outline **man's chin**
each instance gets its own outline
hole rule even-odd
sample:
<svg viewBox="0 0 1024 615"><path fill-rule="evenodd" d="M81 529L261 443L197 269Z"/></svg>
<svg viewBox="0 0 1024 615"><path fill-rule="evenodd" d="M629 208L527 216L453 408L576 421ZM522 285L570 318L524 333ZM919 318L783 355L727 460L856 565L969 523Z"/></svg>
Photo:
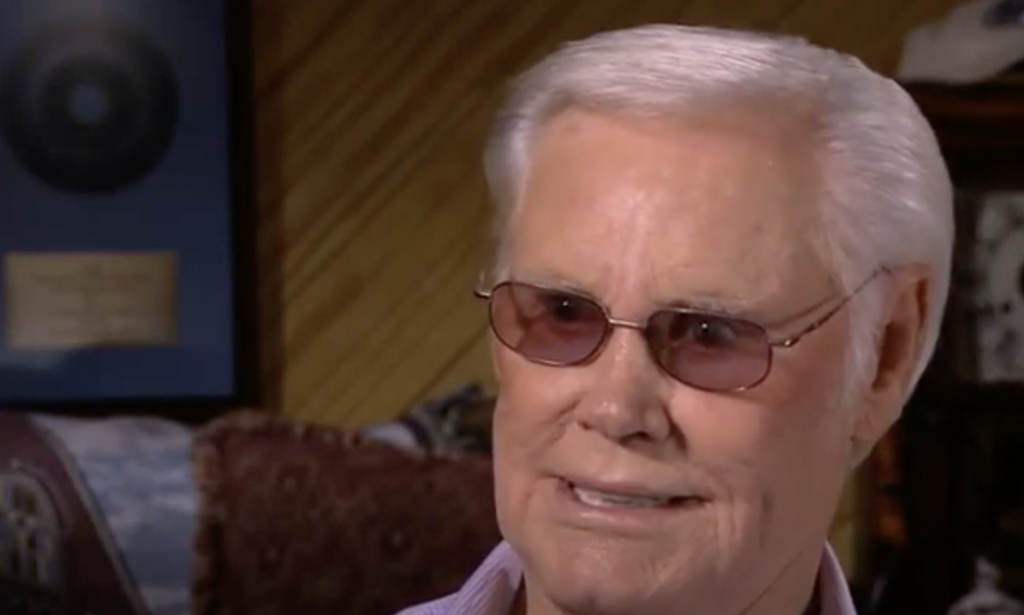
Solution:
<svg viewBox="0 0 1024 615"><path fill-rule="evenodd" d="M541 596L529 596L528 604L538 600L554 607L553 611L569 615L637 615L647 612L653 612L633 591L629 591L624 587L618 588L609 586L597 587L587 584L575 583L570 585L564 584L553 587L538 587L537 591L544 592ZM527 583L527 593L531 592L529 583Z"/></svg>
<svg viewBox="0 0 1024 615"><path fill-rule="evenodd" d="M673 612L678 612L679 604L703 603L700 593L707 593L708 584L692 582L693 578L681 571L675 570L671 572L654 562L639 565L609 558L590 560L584 555L575 557L566 551L537 567L533 574L527 574L526 587L530 603L547 603L566 615L637 615Z"/></svg>
<svg viewBox="0 0 1024 615"><path fill-rule="evenodd" d="M658 593L641 592L626 579L621 580L605 580L601 586L582 582L537 588L545 595L537 597L542 601L554 607L554 611L568 615L639 615L671 613L677 613L679 608L669 606L678 602ZM531 597L530 601L536 600Z"/></svg>

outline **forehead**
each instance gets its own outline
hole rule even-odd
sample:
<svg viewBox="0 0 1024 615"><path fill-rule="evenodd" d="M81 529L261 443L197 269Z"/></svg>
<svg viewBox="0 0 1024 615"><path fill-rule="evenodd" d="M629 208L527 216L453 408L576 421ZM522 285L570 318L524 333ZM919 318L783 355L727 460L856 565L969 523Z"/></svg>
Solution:
<svg viewBox="0 0 1024 615"><path fill-rule="evenodd" d="M674 300L701 296L725 302L762 303L803 277L823 274L812 239L817 220L820 189L807 131L793 121L783 124L747 110L721 111L665 120L627 118L571 109L553 119L538 133L531 151L531 164L516 214L511 221L510 264L516 275L574 284L601 295L643 295L652 300Z"/></svg>

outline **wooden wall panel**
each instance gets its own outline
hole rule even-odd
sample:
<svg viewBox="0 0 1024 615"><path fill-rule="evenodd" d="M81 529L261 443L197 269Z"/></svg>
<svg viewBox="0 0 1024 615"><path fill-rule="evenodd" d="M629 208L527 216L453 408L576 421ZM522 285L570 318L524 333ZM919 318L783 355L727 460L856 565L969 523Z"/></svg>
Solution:
<svg viewBox="0 0 1024 615"><path fill-rule="evenodd" d="M893 66L906 30L947 10L956 0L599 0L434 0L418 3L401 0L254 0L255 94L257 105L261 266L265 367L271 405L296 418L354 426L387 419L425 397L469 380L489 381L484 314L469 292L482 262L489 208L478 162L484 135L507 78L562 42L604 29L655 21L683 21L794 32L856 54L883 71Z"/></svg>

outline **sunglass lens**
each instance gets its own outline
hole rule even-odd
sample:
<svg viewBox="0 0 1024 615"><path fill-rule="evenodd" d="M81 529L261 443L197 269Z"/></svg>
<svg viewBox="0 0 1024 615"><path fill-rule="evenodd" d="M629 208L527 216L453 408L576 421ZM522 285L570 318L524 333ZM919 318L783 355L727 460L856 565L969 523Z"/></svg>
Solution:
<svg viewBox="0 0 1024 615"><path fill-rule="evenodd" d="M601 307L592 300L574 293L543 288L521 283L507 282L495 288L491 300L491 323L496 336L505 345L529 360L554 365L570 365L586 361L597 351L607 333L608 321Z"/></svg>
<svg viewBox="0 0 1024 615"><path fill-rule="evenodd" d="M767 375L771 360L771 349L765 329L756 324L740 319L686 312L663 311L653 315L648 332L649 341L656 359L665 371L685 384L705 390L722 391L740 389L756 385Z"/></svg>

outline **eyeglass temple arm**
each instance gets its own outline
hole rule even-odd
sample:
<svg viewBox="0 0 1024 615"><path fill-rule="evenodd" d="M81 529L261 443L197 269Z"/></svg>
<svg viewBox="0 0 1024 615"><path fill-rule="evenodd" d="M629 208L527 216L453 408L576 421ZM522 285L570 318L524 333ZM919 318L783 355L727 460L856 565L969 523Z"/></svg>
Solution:
<svg viewBox="0 0 1024 615"><path fill-rule="evenodd" d="M774 340L770 342L772 346L776 347L787 348L794 346L803 338L823 326L844 307L851 299L853 294L845 297L835 306L803 329L791 336L780 340Z"/></svg>
<svg viewBox="0 0 1024 615"><path fill-rule="evenodd" d="M887 267L881 267L876 270L856 287L853 291L849 293L836 305L806 327L793 335L784 339L771 341L770 344L775 347L789 348L793 346L806 336L823 326L840 311L870 283L877 277L882 274L891 274L891 270Z"/></svg>

